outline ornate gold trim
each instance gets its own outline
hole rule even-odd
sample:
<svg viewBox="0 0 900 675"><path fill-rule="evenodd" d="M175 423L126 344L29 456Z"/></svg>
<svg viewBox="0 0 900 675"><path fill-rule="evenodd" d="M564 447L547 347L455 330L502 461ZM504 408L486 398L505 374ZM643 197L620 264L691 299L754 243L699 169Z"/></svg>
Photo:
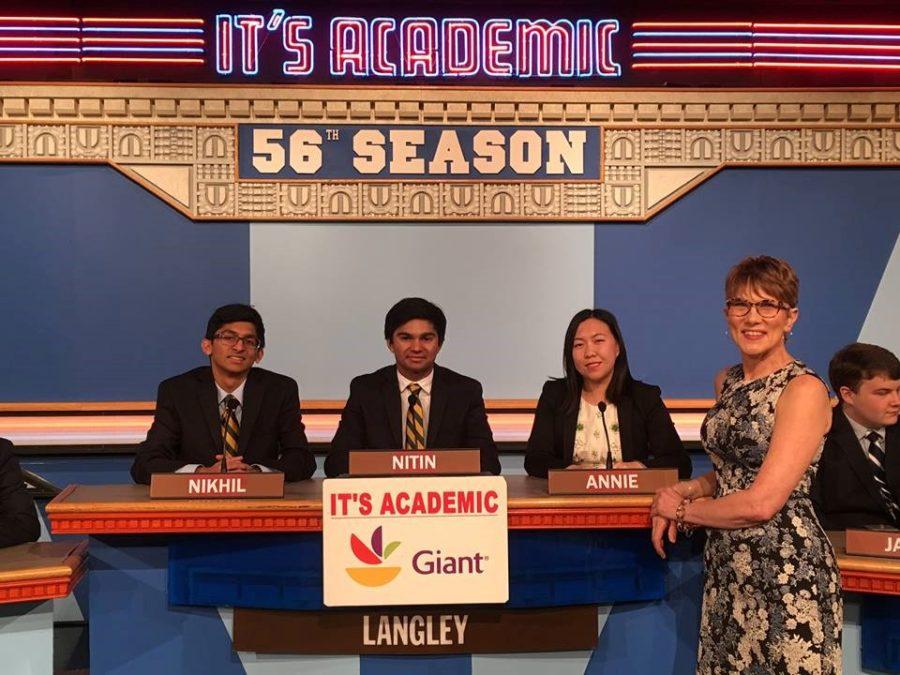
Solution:
<svg viewBox="0 0 900 675"><path fill-rule="evenodd" d="M81 84L0 84L0 162L108 163L194 220L305 221L645 221L726 166L894 166L900 164L900 92L893 90L654 90L551 88L542 89L214 86ZM237 124L246 122L315 124L590 125L602 128L602 181L568 181L257 181L236 179Z"/></svg>

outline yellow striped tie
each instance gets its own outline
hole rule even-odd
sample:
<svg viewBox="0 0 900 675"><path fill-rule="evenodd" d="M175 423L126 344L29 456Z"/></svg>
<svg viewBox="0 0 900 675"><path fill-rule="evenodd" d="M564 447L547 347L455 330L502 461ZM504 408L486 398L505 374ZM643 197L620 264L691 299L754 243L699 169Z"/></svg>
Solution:
<svg viewBox="0 0 900 675"><path fill-rule="evenodd" d="M424 410L421 402L418 396L421 386L412 382L407 388L410 393L409 402L409 406L406 417L406 429L405 450L421 450L425 449L424 420Z"/></svg>
<svg viewBox="0 0 900 675"><path fill-rule="evenodd" d="M237 418L236 411L238 403L235 397L230 394L223 399L224 409L220 421L224 448L226 453L232 456L238 455L238 441L240 430L239 422ZM230 407L234 408L233 412L229 412ZM234 403L230 403L233 399Z"/></svg>

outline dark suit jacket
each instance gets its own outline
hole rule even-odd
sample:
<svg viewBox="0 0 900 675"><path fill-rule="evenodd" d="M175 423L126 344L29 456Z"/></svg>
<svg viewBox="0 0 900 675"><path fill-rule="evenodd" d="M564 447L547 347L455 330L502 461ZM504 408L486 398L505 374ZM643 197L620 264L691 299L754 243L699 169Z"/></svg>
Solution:
<svg viewBox="0 0 900 675"><path fill-rule="evenodd" d="M392 365L371 373L354 378L350 385L350 395L341 416L341 420L325 464L325 474L331 477L347 473L349 461L348 452L352 450L385 450L402 448L402 413L396 367ZM500 465L496 446L487 420L481 385L477 381L435 364L427 429L426 448L481 448L481 471L499 475Z"/></svg>
<svg viewBox="0 0 900 675"><path fill-rule="evenodd" d="M662 399L659 387L632 380L617 407L623 461L640 461L649 468L678 468L680 478L689 478L691 473L691 461L684 448ZM546 477L549 469L562 469L572 464L578 412L578 408L570 412L565 411L566 380L551 380L545 383L538 403L525 457L525 468L528 474L537 477Z"/></svg>
<svg viewBox="0 0 900 675"><path fill-rule="evenodd" d="M222 453L222 440L216 387L210 367L204 366L164 381L159 385L155 417L146 439L140 446L130 472L135 482L149 484L151 473L173 472L187 464L213 465L216 454ZM238 449L245 463L262 465L284 472L287 482L309 478L315 470L315 461L309 449L300 415L297 383L288 377L255 367L249 371L244 390Z"/></svg>
<svg viewBox="0 0 900 675"><path fill-rule="evenodd" d="M897 526L883 502L874 478L873 467L840 405L834 409L832 425L825 442L812 490L812 496L817 515L823 527L828 530L841 530L850 527L862 527L879 524ZM886 428L886 453L884 465L888 486L900 502L900 425L896 424Z"/></svg>
<svg viewBox="0 0 900 675"><path fill-rule="evenodd" d="M5 439L0 438L0 547L6 547L37 540L42 533L32 497L27 492L18 461L14 453L12 443Z"/></svg>

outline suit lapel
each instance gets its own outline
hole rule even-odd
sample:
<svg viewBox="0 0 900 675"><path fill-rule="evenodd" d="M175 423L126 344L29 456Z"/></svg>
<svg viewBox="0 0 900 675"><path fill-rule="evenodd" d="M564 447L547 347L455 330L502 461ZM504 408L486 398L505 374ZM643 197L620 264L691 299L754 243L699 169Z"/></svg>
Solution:
<svg viewBox="0 0 900 675"><path fill-rule="evenodd" d="M843 411L839 407L834 414L835 440L845 454L852 469L862 483L873 500L883 508L884 512L890 515L874 477L873 468Z"/></svg>
<svg viewBox="0 0 900 675"><path fill-rule="evenodd" d="M617 407L620 444L623 461L632 461L634 457L634 410L632 399L627 396L623 396L620 401Z"/></svg>
<svg viewBox="0 0 900 675"><path fill-rule="evenodd" d="M390 367L384 370L384 376L382 384L382 396L385 407L388 424L392 437L395 449L402 448L401 417L402 413L399 388L395 367Z"/></svg>
<svg viewBox="0 0 900 675"><path fill-rule="evenodd" d="M428 423L426 447L430 448L434 445L441 423L449 396L444 379L441 372L440 367L435 365L432 383L430 407L428 418Z"/></svg>
<svg viewBox="0 0 900 675"><path fill-rule="evenodd" d="M222 449L222 435L216 386L212 376L211 369L206 369L198 375L197 388L197 395L212 441L212 448L216 451L212 454L219 454Z"/></svg>
<svg viewBox="0 0 900 675"><path fill-rule="evenodd" d="M251 369L248 375L243 394L242 412L240 424L240 431L238 442L239 454L243 455L246 453L255 423L258 418L262 405L262 400L265 393L255 371Z"/></svg>

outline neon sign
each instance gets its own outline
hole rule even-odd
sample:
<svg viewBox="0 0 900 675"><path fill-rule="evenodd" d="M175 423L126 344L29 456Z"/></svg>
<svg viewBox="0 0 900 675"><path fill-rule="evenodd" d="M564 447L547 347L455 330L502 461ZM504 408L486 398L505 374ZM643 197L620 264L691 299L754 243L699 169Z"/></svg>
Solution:
<svg viewBox="0 0 900 675"><path fill-rule="evenodd" d="M619 77L622 70L613 53L613 36L620 30L617 19L556 19L492 19L411 17L399 21L388 17L369 18L339 16L331 19L328 34L328 63L331 76L427 78L461 78L483 76L498 78L522 78ZM238 67L243 75L256 75L259 71L259 55L264 32L279 32L287 57L282 64L282 71L286 76L303 77L312 74L315 61L315 45L311 37L314 24L312 17L305 15L287 15L281 10L274 10L267 21L263 15L223 14L216 15L216 71L222 75L232 74Z"/></svg>
<svg viewBox="0 0 900 675"><path fill-rule="evenodd" d="M389 12L369 12L368 4L347 0L309 3L260 0L249 3L223 3L219 0L183 0L176 15L161 16L120 3L84 0L78 13L51 9L68 3L51 2L44 16L23 0L7 0L0 21L0 80L280 83L315 85L344 84L464 86L625 86L629 87L708 86L897 86L900 82L900 26L896 12L856 15L848 22L842 11L819 20L784 20L767 10L758 20L735 10L718 9L713 16L687 11L691 19L682 21L668 8L660 18L652 15L661 0L646 8L624 0L605 0L600 5L586 0L574 0L549 10L544 3L502 3L492 0L466 4L466 16L425 5L419 0L393 0Z"/></svg>
<svg viewBox="0 0 900 675"><path fill-rule="evenodd" d="M900 68L900 24L861 24L741 22L635 22L633 26L633 70L750 68L851 69L882 70Z"/></svg>

